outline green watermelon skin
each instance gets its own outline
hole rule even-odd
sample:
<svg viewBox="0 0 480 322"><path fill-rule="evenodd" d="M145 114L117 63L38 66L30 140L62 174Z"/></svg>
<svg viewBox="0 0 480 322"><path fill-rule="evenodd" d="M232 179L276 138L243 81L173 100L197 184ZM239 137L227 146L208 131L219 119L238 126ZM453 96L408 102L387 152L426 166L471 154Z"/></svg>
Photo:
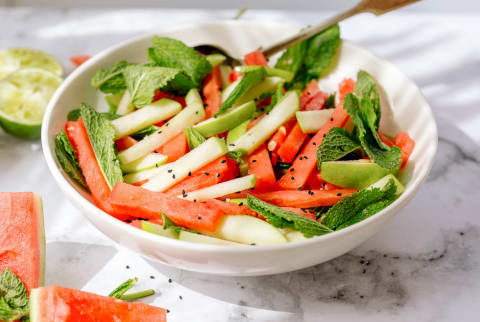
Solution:
<svg viewBox="0 0 480 322"><path fill-rule="evenodd" d="M73 289L56 286L48 286L35 289L31 292L30 301L31 310L30 315L31 322L107 322L166 322L166 311L165 309L141 303L126 302L121 300Z"/></svg>

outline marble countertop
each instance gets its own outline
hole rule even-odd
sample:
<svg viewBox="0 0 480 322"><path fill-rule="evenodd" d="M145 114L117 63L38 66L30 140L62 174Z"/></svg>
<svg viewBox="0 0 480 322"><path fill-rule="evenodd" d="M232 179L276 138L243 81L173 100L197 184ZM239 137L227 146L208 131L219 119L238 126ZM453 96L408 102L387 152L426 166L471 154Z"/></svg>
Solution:
<svg viewBox="0 0 480 322"><path fill-rule="evenodd" d="M342 35L393 62L419 85L433 109L439 128L439 150L431 175L412 202L378 234L354 251L324 264L291 273L260 277L229 278L181 271L148 261L133 253L117 247L90 224L65 198L52 179L45 164L39 142L19 140L0 132L0 191L35 191L43 196L45 205L47 242L47 259L46 283L67 286L105 294L127 278L135 276L140 278L139 288L152 287L158 294L145 301L170 309L169 321L280 321L478 321L478 304L480 300L480 200L478 193L480 186L480 45L476 31L480 28L479 15L397 13L378 18L368 15L356 17L342 24ZM231 18L234 11L143 9L139 10L73 9L5 9L0 9L0 48L19 46L39 48L52 54L62 62L68 72L74 68L67 59L74 54L93 54L111 45L136 35L157 30L170 25ZM327 13L315 12L251 11L242 19L256 19L307 24L319 21Z"/></svg>

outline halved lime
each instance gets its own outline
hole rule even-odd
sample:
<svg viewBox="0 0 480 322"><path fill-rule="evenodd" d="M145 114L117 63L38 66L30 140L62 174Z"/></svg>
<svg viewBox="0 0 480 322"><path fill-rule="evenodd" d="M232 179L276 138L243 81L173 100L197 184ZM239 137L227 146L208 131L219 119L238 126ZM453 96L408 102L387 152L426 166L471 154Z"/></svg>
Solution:
<svg viewBox="0 0 480 322"><path fill-rule="evenodd" d="M7 132L18 137L30 139L40 138L41 124L45 109L48 103L55 91L62 81L60 77L49 71L38 68L22 68L8 74L4 79L0 80L0 126Z"/></svg>
<svg viewBox="0 0 480 322"><path fill-rule="evenodd" d="M60 63L51 56L41 51L32 49L22 48L9 48L11 49L0 50L0 79L6 76L10 73L21 68L41 68L50 71L60 77L63 77L63 69Z"/></svg>

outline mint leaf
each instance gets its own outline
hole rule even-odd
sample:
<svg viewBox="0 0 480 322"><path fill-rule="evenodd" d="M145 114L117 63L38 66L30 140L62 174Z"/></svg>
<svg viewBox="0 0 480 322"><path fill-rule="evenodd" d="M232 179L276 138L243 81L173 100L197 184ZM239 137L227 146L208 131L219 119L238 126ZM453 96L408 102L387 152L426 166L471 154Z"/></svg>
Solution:
<svg viewBox="0 0 480 322"><path fill-rule="evenodd" d="M317 150L317 166L320 170L322 162L330 161L334 161L339 159L361 148L360 144L357 141L350 133L343 129L337 127L333 127L326 134L321 144Z"/></svg>
<svg viewBox="0 0 480 322"><path fill-rule="evenodd" d="M151 103L158 88L168 92L174 92L180 95L185 95L187 91L195 86L189 78L179 69L163 67L155 67L143 65L136 65L134 66L129 66L124 69L123 73L128 90L131 96L131 101L134 106L140 107Z"/></svg>
<svg viewBox="0 0 480 322"><path fill-rule="evenodd" d="M354 91L357 96L362 97L368 98L372 101L373 109L377 118L376 126L377 126L381 116L380 99L379 93L377 87L376 80L370 74L363 70L359 70L357 74L357 80Z"/></svg>
<svg viewBox="0 0 480 322"><path fill-rule="evenodd" d="M70 121L77 121L80 117L80 109L75 109L71 111L67 114L67 120Z"/></svg>
<svg viewBox="0 0 480 322"><path fill-rule="evenodd" d="M108 119L102 114L97 112L86 103L81 103L81 116L85 125L90 142L100 167L108 185L112 189L117 182L123 182L123 177L115 151L115 146L114 142L115 134L115 130Z"/></svg>
<svg viewBox="0 0 480 322"><path fill-rule="evenodd" d="M395 171L399 169L401 165L401 150L395 146L391 148L380 146L375 138L371 128L368 126L368 122L364 120L364 114L360 109L359 99L353 94L349 93L345 98L344 103L344 108L349 114L356 126L356 133L357 137L360 142L362 147L369 157L376 163L385 168L394 170ZM372 105L369 103L364 103L364 107ZM367 102L368 98L363 98L364 102ZM367 107L367 111L371 111L370 107Z"/></svg>
<svg viewBox="0 0 480 322"><path fill-rule="evenodd" d="M153 125L152 125L130 135L132 137L137 140L140 140L147 136L156 132L157 132L160 127Z"/></svg>
<svg viewBox="0 0 480 322"><path fill-rule="evenodd" d="M334 108L336 107L335 102L335 93L331 93L327 98L324 103L324 108L328 109L330 108Z"/></svg>
<svg viewBox="0 0 480 322"><path fill-rule="evenodd" d="M305 59L303 68L307 77L306 82L308 82L312 79L322 77L333 61L340 43L340 30L338 24L336 24L323 31L309 39L309 43Z"/></svg>
<svg viewBox="0 0 480 322"><path fill-rule="evenodd" d="M240 151L230 151L226 154L228 158L233 159L236 163L240 164L244 162L244 153L243 153Z"/></svg>
<svg viewBox="0 0 480 322"><path fill-rule="evenodd" d="M178 40L164 37L154 37L152 40L152 47L147 50L148 59L158 66L173 68L183 70L191 79L197 88L202 86L204 78L212 71L212 66L205 57L196 52L193 48L187 46L182 42Z"/></svg>
<svg viewBox="0 0 480 322"><path fill-rule="evenodd" d="M215 115L221 114L231 108L238 99L246 92L252 87L262 81L266 74L265 68L261 66L257 66L257 68L251 70L245 73L238 84L236 86L227 98L223 103Z"/></svg>
<svg viewBox="0 0 480 322"><path fill-rule="evenodd" d="M128 66L133 64L123 61L119 61L114 65L108 68L100 69L92 76L91 81L91 86L105 93L111 93L113 94L118 93L126 89L125 81L122 73L124 69Z"/></svg>
<svg viewBox="0 0 480 322"><path fill-rule="evenodd" d="M307 238L325 234L331 232L332 230L326 226L303 216L283 209L274 205L270 204L248 194L247 199L247 204L250 209L264 216L269 223L278 228L292 228L299 231Z"/></svg>
<svg viewBox="0 0 480 322"><path fill-rule="evenodd" d="M58 160L63 169L68 176L73 180L88 190L84 177L76 156L76 152L71 143L67 135L64 130L61 130L55 138L55 152Z"/></svg>
<svg viewBox="0 0 480 322"><path fill-rule="evenodd" d="M396 187L393 179L391 179L383 189L375 188L362 190L350 196L344 198L329 209L322 219L322 223L333 230L341 229L358 222L376 213L387 206L395 200Z"/></svg>
<svg viewBox="0 0 480 322"><path fill-rule="evenodd" d="M275 68L277 68L293 72L296 75L302 66L306 56L309 44L309 40L307 39L288 48L281 56L277 61Z"/></svg>
<svg viewBox="0 0 480 322"><path fill-rule="evenodd" d="M27 290L23 283L10 269L6 268L0 273L0 320L8 322L29 317L29 298Z"/></svg>
<svg viewBox="0 0 480 322"><path fill-rule="evenodd" d="M189 149L192 150L201 144L206 141L206 139L199 131L192 127L188 127L184 132L189 146Z"/></svg>
<svg viewBox="0 0 480 322"><path fill-rule="evenodd" d="M120 299L127 291L134 287L134 285L138 282L138 278L135 277L135 278L128 279L128 280L121 284L112 291L108 296L114 298Z"/></svg>

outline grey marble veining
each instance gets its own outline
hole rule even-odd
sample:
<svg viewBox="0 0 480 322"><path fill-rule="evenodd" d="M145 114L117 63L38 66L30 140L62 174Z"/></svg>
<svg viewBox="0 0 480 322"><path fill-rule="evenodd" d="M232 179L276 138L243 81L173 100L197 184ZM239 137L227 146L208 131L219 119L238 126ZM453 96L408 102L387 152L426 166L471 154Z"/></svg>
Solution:
<svg viewBox="0 0 480 322"><path fill-rule="evenodd" d="M274 321L278 322L315 321L478 321L480 294L480 197L480 108L480 45L474 32L480 27L478 15L458 15L450 14L424 15L407 13L376 18L369 16L357 17L342 24L343 36L362 45L392 61L420 86L435 113L439 129L439 147L437 157L430 176L411 203L378 234L352 252L326 263L295 272L261 277L229 278L181 271L148 261L124 249L119 249L91 225L64 197L50 177L38 142L22 141L0 133L0 190L14 191L33 190L44 196L47 234L47 282L106 294L126 278L137 276L142 280L137 288L150 287L157 290L157 294L145 302L170 308L169 321ZM68 72L74 68L67 59L74 54L93 54L113 44L139 34L156 30L169 25L228 18L234 15L233 11L172 10L42 9L0 9L0 47L27 46L41 49L51 53L61 61ZM273 11L251 11L244 18L302 23L314 23L326 13Z"/></svg>

